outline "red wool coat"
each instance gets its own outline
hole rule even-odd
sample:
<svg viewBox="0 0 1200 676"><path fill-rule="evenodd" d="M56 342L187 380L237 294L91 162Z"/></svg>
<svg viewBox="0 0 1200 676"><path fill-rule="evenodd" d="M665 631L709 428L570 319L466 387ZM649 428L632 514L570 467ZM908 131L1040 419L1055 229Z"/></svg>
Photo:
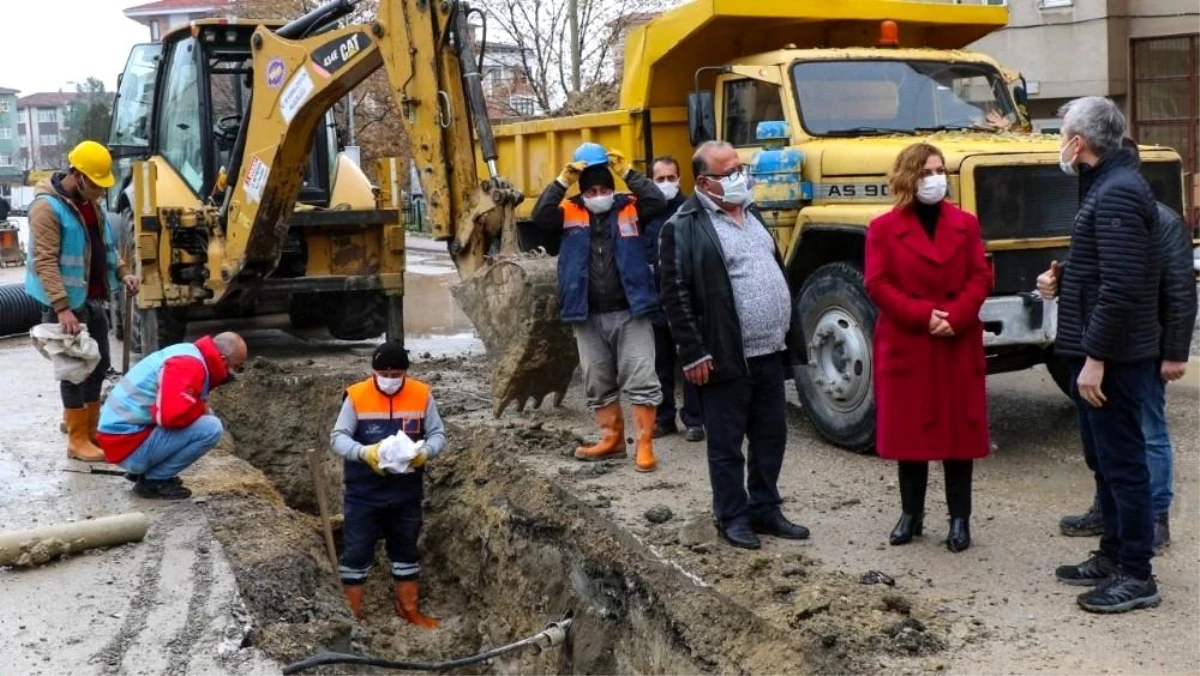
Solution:
<svg viewBox="0 0 1200 676"><path fill-rule="evenodd" d="M990 453L986 387L986 367L979 311L991 288L992 279L976 217L944 201L932 242L912 208L894 209L869 223L866 246L865 281L868 294L879 309L873 344L873 378L877 408L876 449L881 458L914 461L982 458ZM932 336L928 329L933 309L946 311L955 336L945 338Z"/></svg>

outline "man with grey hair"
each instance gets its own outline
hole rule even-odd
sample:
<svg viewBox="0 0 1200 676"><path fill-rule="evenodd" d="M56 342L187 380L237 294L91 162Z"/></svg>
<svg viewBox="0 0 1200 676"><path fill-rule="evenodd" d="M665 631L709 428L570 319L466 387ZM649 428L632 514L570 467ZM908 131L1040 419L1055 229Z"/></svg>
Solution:
<svg viewBox="0 0 1200 676"><path fill-rule="evenodd" d="M753 201L746 174L735 148L722 141L702 143L692 159L697 190L662 228L659 247L661 286L660 297L687 381L698 387L707 439L707 451L713 506L721 534L736 548L759 549L758 533L793 539L808 538L809 529L788 520L781 512L777 484L787 440L785 381L792 375L793 364L804 359L799 318L793 303L780 254ZM742 452L743 440L749 441L745 457Z"/></svg>
<svg viewBox="0 0 1200 676"><path fill-rule="evenodd" d="M1152 572L1153 516L1142 403L1154 395L1161 335L1158 313L1159 255L1155 244L1159 229L1156 198L1139 172L1136 154L1122 145L1127 123L1116 105L1104 97L1087 97L1070 101L1062 110L1060 165L1065 174L1079 175L1081 200L1066 264L1062 267L1060 285L1055 351L1069 360L1075 380L1074 394L1085 459L1094 476L1105 526L1098 551L1081 564L1058 567L1056 577L1067 584L1096 587L1077 597L1079 605L1091 612L1116 613L1159 605L1160 598Z"/></svg>

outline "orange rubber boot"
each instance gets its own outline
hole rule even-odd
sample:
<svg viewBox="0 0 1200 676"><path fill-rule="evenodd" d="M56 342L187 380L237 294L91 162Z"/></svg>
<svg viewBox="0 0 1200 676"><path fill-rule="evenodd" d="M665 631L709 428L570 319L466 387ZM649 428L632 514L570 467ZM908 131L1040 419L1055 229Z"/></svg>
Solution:
<svg viewBox="0 0 1200 676"><path fill-rule="evenodd" d="M362 607L365 591L365 584L344 584L343 587L344 594L350 607L353 616L358 620L362 620Z"/></svg>
<svg viewBox="0 0 1200 676"><path fill-rule="evenodd" d="M94 445L99 446L98 432L98 428L100 416L100 402L91 402L85 404L85 409L88 414L88 423L89 439Z"/></svg>
<svg viewBox="0 0 1200 676"><path fill-rule="evenodd" d="M634 419L637 431L635 469L639 472L652 472L656 470L657 466L653 448L653 432L656 421L656 406L634 405L633 410Z"/></svg>
<svg viewBox="0 0 1200 676"><path fill-rule="evenodd" d="M599 408L595 410L595 416L597 423L601 430L601 440L593 446L579 447L575 450L574 457L586 461L596 461L611 458L626 456L623 416L619 401Z"/></svg>
<svg viewBox="0 0 1200 676"><path fill-rule="evenodd" d="M415 580L396 581L394 603L396 613L403 619L412 624L422 628L431 629L436 628L441 620L423 615L419 609L419 582Z"/></svg>
<svg viewBox="0 0 1200 676"><path fill-rule="evenodd" d="M88 411L84 408L66 410L68 433L67 453L70 458L86 462L105 462L106 458L102 450L91 442L89 435Z"/></svg>

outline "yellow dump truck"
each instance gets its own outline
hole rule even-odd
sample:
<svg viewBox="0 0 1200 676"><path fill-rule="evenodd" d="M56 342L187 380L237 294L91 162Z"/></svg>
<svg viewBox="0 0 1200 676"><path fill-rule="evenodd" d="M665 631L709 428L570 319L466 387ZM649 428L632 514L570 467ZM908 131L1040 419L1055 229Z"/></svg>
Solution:
<svg viewBox="0 0 1200 676"><path fill-rule="evenodd" d="M592 141L623 150L644 171L656 155L674 155L687 168L694 146L707 139L721 139L737 147L754 180L754 196L787 262L790 286L804 321L810 363L795 372L796 392L813 423L825 438L850 450L867 451L873 447L872 338L876 311L865 293L862 272L865 228L871 219L891 207L886 175L900 149L926 139L946 153L951 200L980 217L994 274L994 292L981 311L990 373L1007 372L1046 363L1062 388L1069 377L1050 351L1055 333L1055 307L1034 295L1036 275L1065 253L1078 201L1077 181L1059 171L1058 138L1027 133L1022 79L990 58L961 48L1008 24L1007 7L893 0L697 0L660 16L627 35L619 110L512 124L496 128L500 172L528 196L517 215L526 221L536 197L554 178L579 142ZM1172 149L1143 147L1143 170L1161 201L1182 213L1183 179L1181 158ZM539 241L531 228L522 229L522 248L544 246L553 254L557 242ZM685 168L685 190L692 179Z"/></svg>

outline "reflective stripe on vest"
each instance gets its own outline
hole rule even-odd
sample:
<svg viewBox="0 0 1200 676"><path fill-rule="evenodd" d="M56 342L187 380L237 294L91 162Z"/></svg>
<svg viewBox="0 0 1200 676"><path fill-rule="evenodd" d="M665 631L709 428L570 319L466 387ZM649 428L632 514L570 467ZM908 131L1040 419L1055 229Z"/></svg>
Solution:
<svg viewBox="0 0 1200 676"><path fill-rule="evenodd" d="M77 309L83 306L87 300L89 267L88 260L91 245L86 226L75 209L66 203L62 197L43 193L36 196L30 206L40 200L45 200L53 209L60 225L59 270L70 308ZM29 231L30 240L26 257L25 287L27 294L47 307L52 305L41 280L35 272L34 265L36 231L31 227ZM95 208L104 246L107 265L107 287L110 291L117 288L116 272L118 263L110 225L104 210Z"/></svg>
<svg viewBox="0 0 1200 676"><path fill-rule="evenodd" d="M168 347L146 356L133 367L111 391L102 408L98 431L108 434L134 434L154 424L151 408L157 402L161 372L167 361L173 357L184 356L196 359L204 366L206 375L201 398L207 399L209 388L209 377L205 360L199 348L191 343L183 343Z"/></svg>

